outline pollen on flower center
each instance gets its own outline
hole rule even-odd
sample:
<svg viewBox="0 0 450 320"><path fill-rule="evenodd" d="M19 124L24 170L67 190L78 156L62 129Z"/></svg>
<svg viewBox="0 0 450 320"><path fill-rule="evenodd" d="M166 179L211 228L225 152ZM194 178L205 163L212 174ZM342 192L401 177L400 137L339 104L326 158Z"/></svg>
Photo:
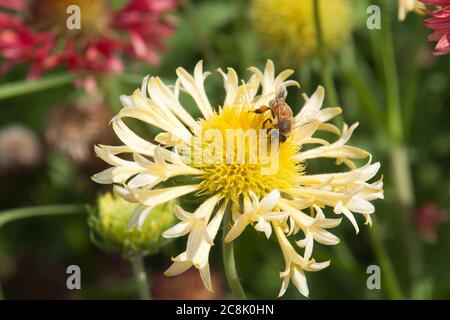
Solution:
<svg viewBox="0 0 450 320"><path fill-rule="evenodd" d="M205 172L201 177L202 192L207 193L220 193L229 200L237 201L240 195L247 195L251 191L258 195L263 195L275 189L282 191L294 185L294 178L303 172L303 165L294 160L294 156L298 151L300 147L289 138L286 142L279 144L278 140L272 149L272 135L263 128L264 122L267 117L250 112L255 108L251 107L228 107L222 108L213 115L205 120L201 120L201 133L203 137L201 141L201 148L197 148L197 155L200 149L203 155L200 162L193 165ZM217 135L222 137L217 139ZM240 141L238 137L243 137Z"/></svg>
<svg viewBox="0 0 450 320"><path fill-rule="evenodd" d="M69 7L74 5L80 7L80 15L81 25L79 30L75 29L70 31L78 35L87 34L98 34L103 31L106 24L107 23L108 9L103 0L98 0L94 1L90 0L38 0L33 3L31 22L36 28L43 31L54 30L60 31L67 30L67 21L74 12L68 10Z"/></svg>

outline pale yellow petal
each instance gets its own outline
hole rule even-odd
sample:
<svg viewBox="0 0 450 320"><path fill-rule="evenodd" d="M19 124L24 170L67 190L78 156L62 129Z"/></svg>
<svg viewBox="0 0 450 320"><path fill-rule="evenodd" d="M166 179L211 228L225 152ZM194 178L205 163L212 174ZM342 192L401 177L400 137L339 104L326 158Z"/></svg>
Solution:
<svg viewBox="0 0 450 320"><path fill-rule="evenodd" d="M225 241L226 242L228 243L234 240L241 235L242 231L243 232L250 222L250 221L248 217L249 216L243 215L242 216L238 218L226 236Z"/></svg>
<svg viewBox="0 0 450 320"><path fill-rule="evenodd" d="M143 139L137 135L125 125L121 119L118 118L112 122L113 128L117 136L123 143L132 148L137 152L147 155L152 156L154 151L155 145Z"/></svg>
<svg viewBox="0 0 450 320"><path fill-rule="evenodd" d="M138 189L133 191L137 200L143 204L150 206L155 206L196 191L200 189L200 185L187 185L185 186L181 186L166 188L150 190L140 190Z"/></svg>
<svg viewBox="0 0 450 320"><path fill-rule="evenodd" d="M163 237L168 238L174 238L181 237L189 233L192 229L192 223L188 222L181 222L170 228L163 233Z"/></svg>
<svg viewBox="0 0 450 320"><path fill-rule="evenodd" d="M112 172L116 168L112 167L93 175L91 178L94 181L100 184L112 184L113 182Z"/></svg>
<svg viewBox="0 0 450 320"><path fill-rule="evenodd" d="M285 293L289 285L289 280L290 282L289 276L285 276L287 277L283 277L282 285L278 295L279 298L283 296Z"/></svg>
<svg viewBox="0 0 450 320"><path fill-rule="evenodd" d="M180 119L189 127L194 131L198 130L199 126L198 124L180 103L176 94L171 91L163 82L159 77L155 77L150 79L148 90L151 98L156 104L160 106L162 110L169 110L172 112Z"/></svg>
<svg viewBox="0 0 450 320"><path fill-rule="evenodd" d="M305 124L318 119L325 95L325 91L323 87L319 86L311 97L307 100L305 104L295 118L297 126Z"/></svg>
<svg viewBox="0 0 450 320"><path fill-rule="evenodd" d="M308 298L309 295L309 290L304 272L299 268L293 268L291 278L293 283L297 288L301 294Z"/></svg>
<svg viewBox="0 0 450 320"><path fill-rule="evenodd" d="M227 73L226 73L219 68L218 71L222 76L224 84L226 94L224 102L224 106L229 106L234 104L238 92L239 84L239 80L238 76L236 72L233 68L227 68Z"/></svg>
<svg viewBox="0 0 450 320"><path fill-rule="evenodd" d="M198 107L202 113L205 118L207 118L213 114L213 110L205 91L204 85L204 81L205 75L203 72L203 62L201 61L196 65L193 78L185 69L181 68L177 68L176 72L183 88L195 101Z"/></svg>
<svg viewBox="0 0 450 320"><path fill-rule="evenodd" d="M190 268L192 267L192 262L186 259L186 253L184 252L172 260L174 261L172 265L164 272L164 275L169 276L176 276L186 271Z"/></svg>
<svg viewBox="0 0 450 320"><path fill-rule="evenodd" d="M206 266L200 269L200 274L202 281L204 285L208 291L213 292L212 284L211 279L209 264L206 264Z"/></svg>

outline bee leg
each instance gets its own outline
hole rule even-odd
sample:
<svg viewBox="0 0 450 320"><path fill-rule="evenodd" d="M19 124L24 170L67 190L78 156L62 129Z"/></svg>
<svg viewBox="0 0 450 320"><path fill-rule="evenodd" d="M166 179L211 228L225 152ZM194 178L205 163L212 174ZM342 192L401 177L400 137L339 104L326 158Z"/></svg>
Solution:
<svg viewBox="0 0 450 320"><path fill-rule="evenodd" d="M272 124L273 123L272 119L269 118L263 121L265 122L262 123L262 127L265 128L267 127L265 125L268 123ZM270 129L272 129L271 127Z"/></svg>
<svg viewBox="0 0 450 320"><path fill-rule="evenodd" d="M268 110L272 110L267 106L261 106L261 107L253 111L249 111L252 112L253 112L257 114L262 114L268 111Z"/></svg>

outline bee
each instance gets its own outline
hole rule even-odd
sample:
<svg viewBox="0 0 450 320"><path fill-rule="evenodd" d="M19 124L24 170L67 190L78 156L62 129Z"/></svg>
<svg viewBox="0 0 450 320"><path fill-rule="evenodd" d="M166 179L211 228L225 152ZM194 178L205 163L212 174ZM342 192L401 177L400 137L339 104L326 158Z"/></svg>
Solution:
<svg viewBox="0 0 450 320"><path fill-rule="evenodd" d="M262 123L264 128L268 122L273 126L269 130L270 133L273 129L277 129L280 143L284 143L287 139L294 128L296 122L294 117L293 112L289 105L285 101L287 94L287 90L284 85L280 85L278 91L274 100L270 101L269 106L264 105L253 111L258 114L263 114L270 110L272 117L267 119Z"/></svg>

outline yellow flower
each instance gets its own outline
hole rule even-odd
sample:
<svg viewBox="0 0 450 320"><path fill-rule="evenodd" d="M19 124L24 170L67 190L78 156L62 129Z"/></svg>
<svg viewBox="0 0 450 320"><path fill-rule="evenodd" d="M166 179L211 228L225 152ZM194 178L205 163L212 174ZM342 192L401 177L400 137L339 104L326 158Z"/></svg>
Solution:
<svg viewBox="0 0 450 320"><path fill-rule="evenodd" d="M261 38L263 45L274 53L279 55L281 59L285 64L294 61L298 63L315 56L322 50L326 50L331 53L341 48L350 34L352 29L352 10L351 5L348 0L344 0L320 1L320 18L324 40L325 48L319 48L314 18L314 7L313 0L253 0L251 6L251 18L254 28Z"/></svg>
<svg viewBox="0 0 450 320"><path fill-rule="evenodd" d="M425 8L424 4L417 0L399 0L398 20L403 21L405 20L408 13L414 11L421 13L421 9Z"/></svg>
<svg viewBox="0 0 450 320"><path fill-rule="evenodd" d="M137 90L130 96L122 96L121 100L124 107L112 121L112 127L124 145L95 147L97 155L112 166L92 177L95 181L105 184L114 184L117 191L124 199L139 203L130 223L141 227L150 208L189 194L204 197L205 201L192 214L177 206L174 211L180 222L165 232L164 236L170 238L188 236L186 250L174 258L172 266L164 274L172 276L182 273L193 266L199 270L206 287L212 291L208 257L227 207L231 208L233 225L225 241L233 241L250 225L269 238L275 233L286 263L280 295L284 293L291 279L302 294L309 295L304 271L317 271L329 265L329 261L318 263L312 257L314 242L326 245L336 245L340 240L327 230L338 226L342 219L326 218L323 209L329 206L335 215L347 217L358 232L358 225L354 213L362 213L367 223L371 223L370 215L375 211L372 200L383 198L382 181L369 182L378 172L380 163L371 164L371 155L362 149L346 145L357 125L343 126L342 131L328 122L342 112L338 107L321 109L325 92L320 85L311 97L304 96L306 101L300 112L293 117L293 129L284 142L280 142L280 132L275 131L277 118L267 114L255 114L255 110L270 103L280 93L280 88L298 86L296 82L288 79L294 72L287 69L276 76L273 61L268 61L264 71L250 67L251 77L246 81L240 81L235 71L230 68L225 72L219 69L226 93L223 105L213 109L203 84L209 73L203 73L202 62L198 63L192 75L182 68L177 69L178 81L172 86L167 86L158 76L144 79L141 90ZM307 175L307 164L315 158L332 158L339 165L343 164L349 169L334 173ZM134 118L161 129L162 133L155 137L156 144L144 139L133 132L123 121L127 118ZM181 94L191 96L203 116L197 121L187 112L180 101ZM316 134L325 132L338 136L331 144ZM304 253L298 253L289 239L296 235L304 235L295 245ZM366 164L360 167L353 161L366 158ZM164 181L171 181L170 186L159 186Z"/></svg>

